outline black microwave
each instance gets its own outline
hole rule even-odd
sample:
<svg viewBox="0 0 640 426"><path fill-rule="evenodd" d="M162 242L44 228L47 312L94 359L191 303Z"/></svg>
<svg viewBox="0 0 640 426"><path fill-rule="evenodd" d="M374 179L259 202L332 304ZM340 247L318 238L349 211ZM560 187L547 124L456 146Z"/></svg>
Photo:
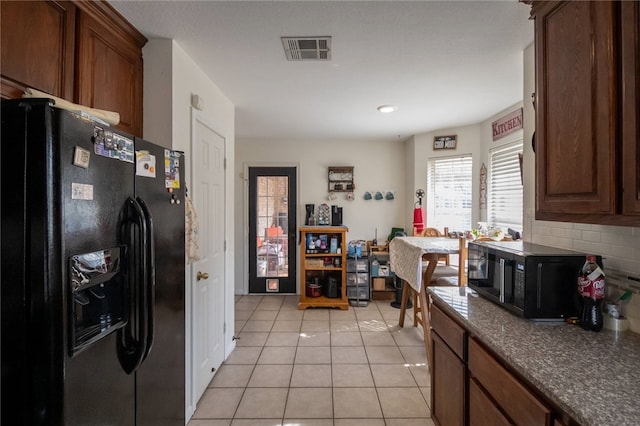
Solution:
<svg viewBox="0 0 640 426"><path fill-rule="evenodd" d="M577 276L585 261L586 254L577 252L519 241L511 242L470 242L468 253L468 285L482 296L504 307L521 317L534 320L559 320L577 315L580 305L577 289ZM597 262L602 266L602 258L597 255Z"/></svg>

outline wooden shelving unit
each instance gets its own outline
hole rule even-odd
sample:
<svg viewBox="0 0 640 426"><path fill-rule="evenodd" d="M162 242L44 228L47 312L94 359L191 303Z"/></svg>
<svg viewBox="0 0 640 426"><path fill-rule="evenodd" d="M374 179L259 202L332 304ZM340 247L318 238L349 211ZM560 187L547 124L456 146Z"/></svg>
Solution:
<svg viewBox="0 0 640 426"><path fill-rule="evenodd" d="M328 167L328 192L352 192L355 190L354 179L354 166L346 166L344 167Z"/></svg>
<svg viewBox="0 0 640 426"><path fill-rule="evenodd" d="M333 307L345 310L349 308L346 292L346 264L347 260L346 251L346 235L349 228L342 226L304 226L299 229L301 241L300 246L301 265L300 280L300 300L298 306L299 310L311 307ZM316 297L307 297L307 284L317 277L323 285L323 295ZM325 292L329 277L336 279L338 286L338 297L327 297ZM315 241L319 239L321 235L326 237L326 249L315 248L311 250L307 245L308 236ZM337 248L340 248L340 253L331 253L330 242L332 237L337 239ZM330 265L324 259L331 260Z"/></svg>

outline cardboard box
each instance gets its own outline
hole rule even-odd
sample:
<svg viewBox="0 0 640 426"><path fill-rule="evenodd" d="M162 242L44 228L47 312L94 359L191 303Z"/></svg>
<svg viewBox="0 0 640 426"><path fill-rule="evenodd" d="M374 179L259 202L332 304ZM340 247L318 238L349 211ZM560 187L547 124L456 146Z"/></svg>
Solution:
<svg viewBox="0 0 640 426"><path fill-rule="evenodd" d="M305 259L305 267L308 268L320 268L324 266L324 262L323 258L309 258Z"/></svg>
<svg viewBox="0 0 640 426"><path fill-rule="evenodd" d="M385 278L373 278L373 290L376 291L383 291L386 289L386 285Z"/></svg>

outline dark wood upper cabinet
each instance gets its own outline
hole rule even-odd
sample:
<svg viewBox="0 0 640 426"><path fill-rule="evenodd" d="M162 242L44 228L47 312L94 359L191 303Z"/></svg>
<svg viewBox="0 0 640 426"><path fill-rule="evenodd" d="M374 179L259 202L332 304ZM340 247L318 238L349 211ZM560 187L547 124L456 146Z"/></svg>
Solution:
<svg viewBox="0 0 640 426"><path fill-rule="evenodd" d="M66 1L5 1L0 5L1 73L1 98L20 98L26 87L34 87L58 97L73 100L75 32L76 7L73 3Z"/></svg>
<svg viewBox="0 0 640 426"><path fill-rule="evenodd" d="M622 115L623 119L622 128L623 158L623 213L629 215L640 215L640 81L640 2L634 1L622 2L621 9L622 84Z"/></svg>
<svg viewBox="0 0 640 426"><path fill-rule="evenodd" d="M640 178L638 154L638 10L638 2L617 2L533 1L531 14L535 19L536 89L536 219L560 221L624 225L640 225Z"/></svg>
<svg viewBox="0 0 640 426"><path fill-rule="evenodd" d="M613 101L617 85L613 61L614 23L613 3L589 2L568 2L550 4L536 16L535 34L536 38L536 141L538 213L594 213L615 214L614 184L614 155L616 106Z"/></svg>
<svg viewBox="0 0 640 426"><path fill-rule="evenodd" d="M104 8L80 14L78 22L78 73L82 78L77 79L77 95L78 103L96 108L119 112L121 121L118 128L138 136L142 135L143 67L141 49L147 39L139 39L113 26L114 19L106 14L108 10Z"/></svg>
<svg viewBox="0 0 640 426"><path fill-rule="evenodd" d="M35 1L1 2L2 53L0 67L2 78L2 98L20 98L26 87L31 87L85 106L119 112L121 121L116 128L142 137L143 101L143 71L142 48L147 40L105 1Z"/></svg>

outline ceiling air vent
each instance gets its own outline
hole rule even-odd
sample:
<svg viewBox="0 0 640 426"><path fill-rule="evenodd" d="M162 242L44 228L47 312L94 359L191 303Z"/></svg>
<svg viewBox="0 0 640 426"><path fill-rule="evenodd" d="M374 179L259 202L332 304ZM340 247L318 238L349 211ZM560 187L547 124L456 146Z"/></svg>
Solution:
<svg viewBox="0 0 640 426"><path fill-rule="evenodd" d="M286 56L288 61L313 60L331 60L331 36L325 37L281 37Z"/></svg>

